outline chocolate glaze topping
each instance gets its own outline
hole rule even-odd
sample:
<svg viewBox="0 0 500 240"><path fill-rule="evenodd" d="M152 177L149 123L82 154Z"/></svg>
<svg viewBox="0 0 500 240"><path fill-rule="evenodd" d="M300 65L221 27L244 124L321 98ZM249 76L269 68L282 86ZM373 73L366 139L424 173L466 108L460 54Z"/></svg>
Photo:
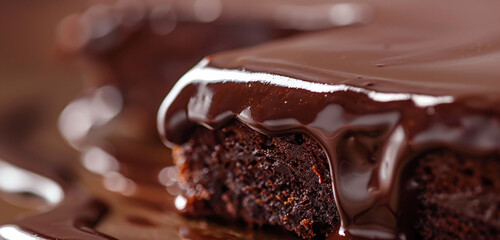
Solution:
<svg viewBox="0 0 500 240"><path fill-rule="evenodd" d="M158 128L168 146L181 144L188 140L195 126L201 125L214 130L235 118L261 133L273 136L294 133L311 134L322 146L329 159L335 200L341 215L341 223L333 237L341 239L413 239L412 224L415 203L411 198L413 193L409 179L404 172L417 156L438 148L447 148L461 153L481 156L500 153L500 91L500 32L496 26L500 19L498 2L490 1L479 4L466 1L418 2L398 2L386 1L372 4L376 17L370 24L350 26L273 42L256 47L209 56L181 78L163 102L158 115Z"/></svg>

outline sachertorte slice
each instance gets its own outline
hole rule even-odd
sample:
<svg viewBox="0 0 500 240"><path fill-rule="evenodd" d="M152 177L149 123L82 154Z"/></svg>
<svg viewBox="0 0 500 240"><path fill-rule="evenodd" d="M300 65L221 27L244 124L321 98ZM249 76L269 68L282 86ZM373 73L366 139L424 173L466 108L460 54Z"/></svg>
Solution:
<svg viewBox="0 0 500 240"><path fill-rule="evenodd" d="M240 50L225 52L207 57L179 80L162 104L158 117L158 127L166 143L174 149L173 154L180 171L183 193L176 199L176 206L184 213L196 216L218 216L233 220L240 220L259 225L278 225L307 239L331 237L337 239L497 239L500 234L500 136L500 32L496 25L500 21L499 2L489 1L478 4L465 1L445 1L437 3L428 1L388 2L373 3L376 17L372 23L308 34Z"/></svg>

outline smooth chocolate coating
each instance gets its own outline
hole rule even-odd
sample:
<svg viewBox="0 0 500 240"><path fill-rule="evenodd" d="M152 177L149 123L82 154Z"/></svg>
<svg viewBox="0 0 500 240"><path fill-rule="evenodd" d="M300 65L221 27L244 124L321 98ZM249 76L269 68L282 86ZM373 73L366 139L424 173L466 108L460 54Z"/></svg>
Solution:
<svg viewBox="0 0 500 240"><path fill-rule="evenodd" d="M217 54L208 57L178 81L161 106L158 117L158 128L169 146L185 143L196 125L202 125L214 130L235 118L262 133L274 136L293 133L307 133L321 143L329 159L336 203L341 215L341 223L334 237L342 239L415 239L412 229L415 202L408 199L413 193L406 183L410 177L403 174L407 166L418 156L433 149L448 148L461 153L481 156L500 153L500 94L500 47L500 32L496 26L500 19L498 2L490 1L479 4L466 1L444 1L437 4L429 2L388 2L373 3L376 17L372 23L324 31L274 42L251 48Z"/></svg>

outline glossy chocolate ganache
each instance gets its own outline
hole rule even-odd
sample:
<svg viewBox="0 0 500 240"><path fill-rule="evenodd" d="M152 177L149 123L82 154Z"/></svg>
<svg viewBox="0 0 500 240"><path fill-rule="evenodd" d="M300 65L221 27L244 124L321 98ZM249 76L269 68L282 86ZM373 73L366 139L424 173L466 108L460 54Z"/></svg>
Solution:
<svg viewBox="0 0 500 240"><path fill-rule="evenodd" d="M235 119L264 135L277 136L298 133L310 135L320 143L328 157L336 206L340 213L341 221L332 237L336 239L416 239L414 228L416 203L412 180L415 174L412 170L420 156L437 149L446 149L468 156L498 156L500 149L500 32L496 26L500 19L498 2L442 1L438 3L424 1L398 2L384 1L373 5L376 15L371 23L298 36L241 50L225 52L207 57L179 80L162 104L158 116L158 128L168 146L180 145L187 142L198 125L215 131ZM461 209L463 202L450 200L447 205Z"/></svg>

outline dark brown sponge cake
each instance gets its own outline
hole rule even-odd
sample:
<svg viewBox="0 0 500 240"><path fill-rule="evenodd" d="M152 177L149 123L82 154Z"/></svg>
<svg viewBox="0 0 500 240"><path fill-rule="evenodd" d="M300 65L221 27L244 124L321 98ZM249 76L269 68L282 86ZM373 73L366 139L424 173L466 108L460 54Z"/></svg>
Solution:
<svg viewBox="0 0 500 240"><path fill-rule="evenodd" d="M298 134L279 137L268 137L253 130L238 122L233 123L215 132L199 128L192 139L180 147L174 149L174 157L180 172L180 178L184 186L184 194L188 199L188 207L182 210L186 214L193 216L207 215L206 216L216 215L233 220L241 220L258 225L268 224L281 226L288 230L293 231L304 238L323 238L332 231L339 221L338 212L335 207L331 185L331 179L325 154L318 143L306 135Z"/></svg>

